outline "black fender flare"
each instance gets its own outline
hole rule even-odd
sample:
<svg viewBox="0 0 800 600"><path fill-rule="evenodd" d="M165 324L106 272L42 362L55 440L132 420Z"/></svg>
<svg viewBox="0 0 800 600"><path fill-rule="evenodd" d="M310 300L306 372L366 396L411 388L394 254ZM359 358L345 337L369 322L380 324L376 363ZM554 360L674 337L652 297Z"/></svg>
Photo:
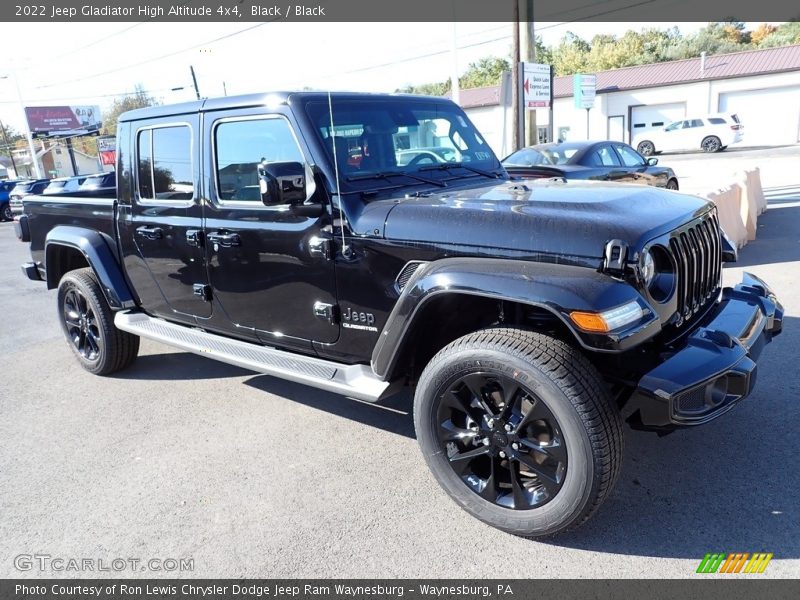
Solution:
<svg viewBox="0 0 800 600"><path fill-rule="evenodd" d="M52 267L53 258L59 247L68 247L79 251L93 270L108 302L112 310L130 309L137 305L110 244L114 241L106 240L107 236L97 231L73 226L59 225L49 231L45 240L45 267L48 290L58 286L58 275Z"/></svg>
<svg viewBox="0 0 800 600"><path fill-rule="evenodd" d="M419 267L404 288L381 333L372 354L371 364L374 371L381 378L391 377L404 342L413 330L415 317L427 302L442 294L464 294L525 304L550 312L567 327L581 346L590 351L617 353L622 352L655 335L660 329L660 321L654 309L641 323L622 334L591 334L579 330L570 319L569 313L573 311L590 311L599 312L617 307L633 300L647 304L637 290L629 284L585 267L518 260L462 257L437 260Z"/></svg>

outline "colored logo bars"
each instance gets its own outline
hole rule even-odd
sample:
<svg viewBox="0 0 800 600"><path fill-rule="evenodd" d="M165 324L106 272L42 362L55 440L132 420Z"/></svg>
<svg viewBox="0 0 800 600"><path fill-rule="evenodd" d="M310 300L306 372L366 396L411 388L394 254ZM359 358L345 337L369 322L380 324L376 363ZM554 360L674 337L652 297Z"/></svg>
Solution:
<svg viewBox="0 0 800 600"><path fill-rule="evenodd" d="M763 573L773 556L773 553L754 553L751 555L747 553L707 553L702 560L696 571L698 573L708 574L713 573Z"/></svg>

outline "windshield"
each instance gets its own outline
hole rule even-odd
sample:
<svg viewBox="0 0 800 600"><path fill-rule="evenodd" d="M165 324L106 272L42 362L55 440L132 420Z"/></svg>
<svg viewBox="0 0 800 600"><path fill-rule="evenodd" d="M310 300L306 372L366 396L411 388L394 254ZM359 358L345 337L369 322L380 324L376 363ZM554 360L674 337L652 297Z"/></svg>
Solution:
<svg viewBox="0 0 800 600"><path fill-rule="evenodd" d="M488 171L499 167L498 161L489 146L458 107L448 103L407 98L377 101L373 99L342 99L333 97L333 132L327 102L310 102L306 107L332 164L336 159L341 182L368 180L371 174L390 172L420 174L425 178L453 176L453 171L429 171L432 165L460 165ZM474 172L464 169L464 176L474 176Z"/></svg>

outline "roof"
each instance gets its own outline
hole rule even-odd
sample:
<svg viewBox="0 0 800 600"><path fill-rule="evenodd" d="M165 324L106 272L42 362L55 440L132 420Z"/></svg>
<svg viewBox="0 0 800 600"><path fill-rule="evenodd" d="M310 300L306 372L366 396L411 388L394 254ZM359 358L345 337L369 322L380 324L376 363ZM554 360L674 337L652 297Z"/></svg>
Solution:
<svg viewBox="0 0 800 600"><path fill-rule="evenodd" d="M697 58L635 66L597 72L597 93L604 93L705 81L796 71L800 70L800 44L781 47L707 56L705 60L705 67L701 72L701 58ZM499 105L500 101L500 85L461 90L459 100L462 108L470 108ZM554 98L569 97L573 96L573 76L561 76L554 79Z"/></svg>
<svg viewBox="0 0 800 600"><path fill-rule="evenodd" d="M702 81L750 76L800 70L800 45L789 46L707 56L705 60L705 68L701 70L702 58L696 58L629 67L596 73L598 93L672 85ZM556 77L554 84L554 97L568 97L573 95L573 77Z"/></svg>
<svg viewBox="0 0 800 600"><path fill-rule="evenodd" d="M168 116L174 116L204 111L261 106L271 107L289 103L311 101L315 100L327 102L329 93L325 91L315 91L289 92L268 92L252 94L211 98L171 105L159 105L127 111L121 114L119 118L120 122ZM359 92L340 92L329 92L332 99L347 100L371 100L399 98L404 98L428 102L435 101L444 103L445 99L434 96Z"/></svg>

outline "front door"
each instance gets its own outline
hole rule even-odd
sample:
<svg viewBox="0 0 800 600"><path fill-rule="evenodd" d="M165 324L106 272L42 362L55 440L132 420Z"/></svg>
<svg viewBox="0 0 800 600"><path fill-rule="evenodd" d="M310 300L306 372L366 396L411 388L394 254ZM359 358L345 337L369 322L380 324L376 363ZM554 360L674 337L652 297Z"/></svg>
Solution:
<svg viewBox="0 0 800 600"><path fill-rule="evenodd" d="M205 114L204 124L205 138L213 145L208 155L207 199L204 225L208 271L213 296L233 331L245 334L252 332L266 344L309 346L310 341L332 343L338 339L339 328L336 322L334 264L327 247L329 234L322 229L331 222L328 213L314 217L297 214L287 205L263 205L259 188L258 165L265 162L300 162L307 165L306 183L309 197L321 202L322 190L316 191L309 164L309 152L301 143L289 114L265 114L263 108L243 110L234 116L229 112L217 118L213 112Z"/></svg>
<svg viewBox="0 0 800 600"><path fill-rule="evenodd" d="M202 248L196 243L196 235L202 224L202 209L199 202L199 166L196 159L197 151L196 129L199 119L195 113L136 130L135 137L136 173L129 216L121 221L123 239L130 240L139 256L141 268L132 263L127 269L137 291L149 312L171 318L192 317L210 317L212 305L203 298L202 291L208 283Z"/></svg>

